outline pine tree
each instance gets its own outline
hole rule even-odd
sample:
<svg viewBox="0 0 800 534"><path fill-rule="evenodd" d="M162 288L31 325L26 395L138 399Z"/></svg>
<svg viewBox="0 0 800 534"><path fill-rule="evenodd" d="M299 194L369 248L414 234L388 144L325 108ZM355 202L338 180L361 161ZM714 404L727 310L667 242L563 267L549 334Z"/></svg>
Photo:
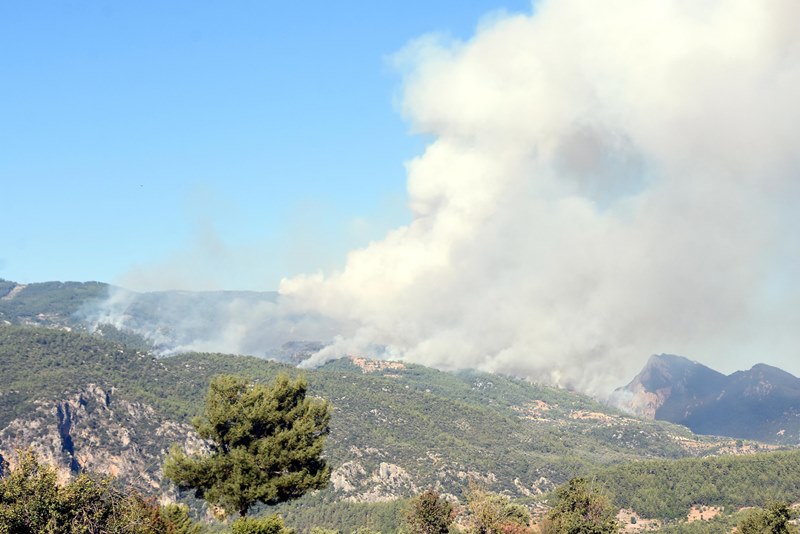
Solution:
<svg viewBox="0 0 800 534"><path fill-rule="evenodd" d="M544 534L612 534L620 531L620 526L615 517L615 511L609 499L595 484L583 478L578 477L572 479L556 490L556 497L557 501L546 517L541 530Z"/></svg>
<svg viewBox="0 0 800 534"><path fill-rule="evenodd" d="M452 505L440 496L439 492L429 489L411 499L404 515L405 522L412 533L419 534L446 534L454 519L455 513Z"/></svg>
<svg viewBox="0 0 800 534"><path fill-rule="evenodd" d="M196 496L224 509L227 515L235 511L242 517L257 502L272 505L299 497L309 490L323 488L329 480L329 468L321 455L324 441L329 431L330 407L329 402L306 398L307 383L301 378L293 382L287 375L280 375L272 386L252 384L240 377L224 375L213 379L209 387L204 415L193 420L193 425L201 437L210 443L210 453L188 455L178 447L173 447L165 461L164 474L182 489L194 489Z"/></svg>

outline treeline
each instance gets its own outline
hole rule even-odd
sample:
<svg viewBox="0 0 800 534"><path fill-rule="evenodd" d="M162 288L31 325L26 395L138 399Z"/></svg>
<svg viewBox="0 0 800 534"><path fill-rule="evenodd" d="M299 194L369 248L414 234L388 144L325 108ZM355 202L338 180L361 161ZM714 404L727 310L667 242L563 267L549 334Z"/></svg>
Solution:
<svg viewBox="0 0 800 534"><path fill-rule="evenodd" d="M275 508L285 519L286 523L302 532L308 532L315 528L334 530L348 533L366 528L372 531L386 533L395 532L403 520L403 512L409 504L409 499L398 499L391 501L374 503L341 501L333 503L327 503L315 502L314 496L308 495L300 501L281 505Z"/></svg>
<svg viewBox="0 0 800 534"><path fill-rule="evenodd" d="M595 475L597 481L613 495L615 503L621 508L631 508L645 517L661 519L675 519L686 516L688 510L694 505L716 506L731 509L753 506L763 506L772 501L785 501L792 502L800 496L800 451L788 451L742 456L724 456L712 458L672 460L653 460L627 463L598 471Z"/></svg>

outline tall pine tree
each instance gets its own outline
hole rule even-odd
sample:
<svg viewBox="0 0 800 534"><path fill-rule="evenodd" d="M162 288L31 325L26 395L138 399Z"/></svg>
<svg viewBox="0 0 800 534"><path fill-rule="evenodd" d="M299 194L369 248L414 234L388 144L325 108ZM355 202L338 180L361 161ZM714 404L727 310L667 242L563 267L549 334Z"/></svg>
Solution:
<svg viewBox="0 0 800 534"><path fill-rule="evenodd" d="M209 388L204 415L192 421L199 435L210 443L210 453L188 455L178 447L172 448L165 462L164 473L182 489L194 489L196 496L222 508L228 514L235 512L244 517L252 505L258 502L271 505L299 497L309 490L323 488L329 480L329 468L321 455L324 442L329 431L330 407L329 402L306 398L307 385L304 379L291 380L287 375L280 375L272 386L250 383L241 377L224 375L213 378Z"/></svg>

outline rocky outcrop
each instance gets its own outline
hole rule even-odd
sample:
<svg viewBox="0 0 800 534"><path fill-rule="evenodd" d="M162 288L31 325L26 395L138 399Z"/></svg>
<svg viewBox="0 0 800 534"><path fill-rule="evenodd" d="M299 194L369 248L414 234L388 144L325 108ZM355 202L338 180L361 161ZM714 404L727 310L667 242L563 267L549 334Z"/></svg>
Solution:
<svg viewBox="0 0 800 534"><path fill-rule="evenodd" d="M332 473L331 480L335 489L344 494L343 499L354 502L379 502L393 500L401 496L413 494L418 492L411 475L404 469L398 465L382 461L367 477L368 472L359 461L350 461L344 463Z"/></svg>
<svg viewBox="0 0 800 534"><path fill-rule="evenodd" d="M331 473L331 482L335 490L346 493L352 493L357 489L357 485L360 485L359 480L365 476L366 472L363 466L357 461L347 461L337 468Z"/></svg>
<svg viewBox="0 0 800 534"><path fill-rule="evenodd" d="M382 502L415 495L427 487L432 487L444 494L451 488L466 488L471 483L477 483L483 487L495 487L506 480L501 481L495 473L477 471L457 462L447 461L435 451L430 451L423 457L417 458L411 462L406 459L393 457L385 451L371 447L350 447L348 458L331 472L331 485L336 494L337 499L353 502ZM527 487L517 477L513 482L513 486L520 495L537 495L556 487L547 479L543 477ZM434 475L432 479L423 480L420 476L420 470Z"/></svg>
<svg viewBox="0 0 800 534"><path fill-rule="evenodd" d="M67 394L60 401L38 401L32 416L12 420L0 433L0 456L6 460L12 469L16 463L18 450L30 447L46 463L56 466L60 480L84 471L115 477L126 483L150 493L162 493L166 488L161 479L161 466L165 452L164 443L179 443L191 451L203 448L204 444L190 426L163 419L148 405L123 399L116 396L113 390L107 391L94 384L89 384L78 391Z"/></svg>

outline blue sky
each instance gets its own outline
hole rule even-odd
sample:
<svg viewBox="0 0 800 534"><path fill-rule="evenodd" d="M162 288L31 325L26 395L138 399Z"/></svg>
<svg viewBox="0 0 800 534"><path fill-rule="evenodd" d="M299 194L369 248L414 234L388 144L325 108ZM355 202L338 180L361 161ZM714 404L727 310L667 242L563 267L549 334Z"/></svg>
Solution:
<svg viewBox="0 0 800 534"><path fill-rule="evenodd" d="M528 0L449 0L434 2L110 2L5 2L0 5L0 220L5 236L0 252L0 277L21 282L56 280L132 281L131 270L187 269L198 256L230 255L234 259L209 267L215 273L195 279L187 272L187 284L197 288L274 289L282 276L342 267L347 251L377 238L406 220L404 162L423 151L426 141L411 134L397 107L402 81L390 58L411 40L432 32L460 39L470 38L482 17L497 11L530 11Z"/></svg>

